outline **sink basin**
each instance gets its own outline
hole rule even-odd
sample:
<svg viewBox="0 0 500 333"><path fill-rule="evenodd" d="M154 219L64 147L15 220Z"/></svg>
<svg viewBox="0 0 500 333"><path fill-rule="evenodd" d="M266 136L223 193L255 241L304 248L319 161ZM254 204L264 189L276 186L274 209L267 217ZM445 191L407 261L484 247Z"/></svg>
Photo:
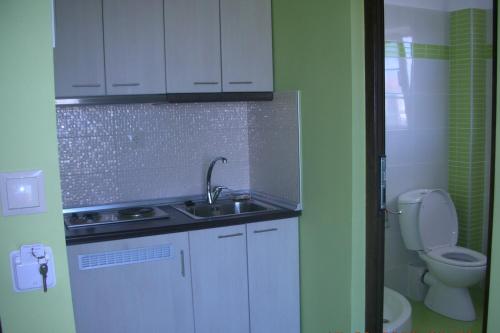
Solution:
<svg viewBox="0 0 500 333"><path fill-rule="evenodd" d="M197 219L226 216L248 214L272 210L277 209L269 205L253 200L236 201L230 200L219 200L215 205L211 205L205 202L198 202L191 206L187 206L183 204L173 206L174 208L191 217Z"/></svg>

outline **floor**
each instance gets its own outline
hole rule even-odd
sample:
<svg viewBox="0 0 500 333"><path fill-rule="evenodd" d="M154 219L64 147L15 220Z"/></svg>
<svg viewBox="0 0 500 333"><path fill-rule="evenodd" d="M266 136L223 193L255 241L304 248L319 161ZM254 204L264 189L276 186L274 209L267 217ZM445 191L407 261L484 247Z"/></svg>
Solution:
<svg viewBox="0 0 500 333"><path fill-rule="evenodd" d="M482 333L483 301L483 290L479 288L473 288L471 291L471 295L475 306L477 318L476 321L470 322L457 321L438 314L428 309L423 302L418 302L410 301L412 308L412 316L413 328L412 333Z"/></svg>

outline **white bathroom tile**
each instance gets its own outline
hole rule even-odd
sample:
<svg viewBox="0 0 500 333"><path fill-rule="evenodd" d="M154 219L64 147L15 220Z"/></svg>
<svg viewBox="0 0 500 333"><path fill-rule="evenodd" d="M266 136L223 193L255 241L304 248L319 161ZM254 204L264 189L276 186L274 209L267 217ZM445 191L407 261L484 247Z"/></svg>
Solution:
<svg viewBox="0 0 500 333"><path fill-rule="evenodd" d="M413 170L411 172L413 175L413 182L414 184L413 189L424 188L441 188L447 190L448 186L447 179L448 179L447 174L448 174L447 163L441 164L416 164L412 166Z"/></svg>
<svg viewBox="0 0 500 333"><path fill-rule="evenodd" d="M416 43L448 45L449 35L448 19L449 15L446 11L433 10L399 6L391 5L385 5L385 36L387 40L403 41L403 39Z"/></svg>
<svg viewBox="0 0 500 333"><path fill-rule="evenodd" d="M414 59L410 87L410 92L414 94L418 93L439 94L448 94L449 88L449 65L448 61L431 59Z"/></svg>
<svg viewBox="0 0 500 333"><path fill-rule="evenodd" d="M442 11L427 10L423 9L424 10L417 10L413 18L413 23L415 27L414 32L415 42L418 43L430 44L445 45L449 45L449 13Z"/></svg>
<svg viewBox="0 0 500 333"><path fill-rule="evenodd" d="M415 188L416 185L414 181L415 177L412 173L414 172L414 167L411 165L406 165L402 166L392 166L387 168L387 191L386 196L388 202L394 202L400 194Z"/></svg>
<svg viewBox="0 0 500 333"><path fill-rule="evenodd" d="M408 165L414 163L414 157L413 159L415 149L413 136L411 131L407 130L402 130L400 131L386 131L386 147L387 165L389 166Z"/></svg>
<svg viewBox="0 0 500 333"><path fill-rule="evenodd" d="M449 112L448 107L448 103L449 95L443 94L437 94L418 93L410 95L411 105L410 109L413 111L410 115L409 120L409 127L413 129L442 129L448 127L448 116Z"/></svg>
<svg viewBox="0 0 500 333"><path fill-rule="evenodd" d="M411 75L411 71L413 59L403 58L385 57L385 94L401 94L406 93L409 87Z"/></svg>
<svg viewBox="0 0 500 333"><path fill-rule="evenodd" d="M441 129L419 130L413 131L414 144L412 153L414 162L418 164L433 164L446 163L448 159L448 130L443 128Z"/></svg>
<svg viewBox="0 0 500 333"><path fill-rule="evenodd" d="M386 94L385 101L385 113L386 117L385 121L386 131L399 130L404 130L409 128L408 125L409 114L411 111L411 101L402 94L398 95L392 94Z"/></svg>
<svg viewBox="0 0 500 333"><path fill-rule="evenodd" d="M408 292L407 275L407 266L400 266L387 271L385 275L385 286L386 286L398 292L403 295L407 296Z"/></svg>

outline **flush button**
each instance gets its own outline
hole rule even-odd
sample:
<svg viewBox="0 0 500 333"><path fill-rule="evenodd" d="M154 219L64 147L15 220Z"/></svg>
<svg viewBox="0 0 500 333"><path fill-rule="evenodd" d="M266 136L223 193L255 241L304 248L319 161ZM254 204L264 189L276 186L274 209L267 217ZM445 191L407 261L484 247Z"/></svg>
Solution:
<svg viewBox="0 0 500 333"><path fill-rule="evenodd" d="M46 211L44 192L44 185L43 172L39 170L37 171L6 173L0 173L0 187L1 193L2 211L4 216L29 214L38 213Z"/></svg>

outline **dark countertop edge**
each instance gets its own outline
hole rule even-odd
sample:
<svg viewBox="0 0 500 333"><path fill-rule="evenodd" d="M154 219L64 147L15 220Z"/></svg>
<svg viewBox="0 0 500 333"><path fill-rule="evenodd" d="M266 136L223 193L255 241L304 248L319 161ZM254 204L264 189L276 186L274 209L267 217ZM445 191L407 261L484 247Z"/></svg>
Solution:
<svg viewBox="0 0 500 333"><path fill-rule="evenodd" d="M302 211L286 210L278 210L264 213L241 216L236 216L213 219L204 219L198 220L189 218L191 223L167 225L163 227L147 228L133 230L127 230L108 233L91 234L80 236L66 236L66 246L98 242L125 239L180 232L192 231L206 229L260 222L297 217L301 216Z"/></svg>

